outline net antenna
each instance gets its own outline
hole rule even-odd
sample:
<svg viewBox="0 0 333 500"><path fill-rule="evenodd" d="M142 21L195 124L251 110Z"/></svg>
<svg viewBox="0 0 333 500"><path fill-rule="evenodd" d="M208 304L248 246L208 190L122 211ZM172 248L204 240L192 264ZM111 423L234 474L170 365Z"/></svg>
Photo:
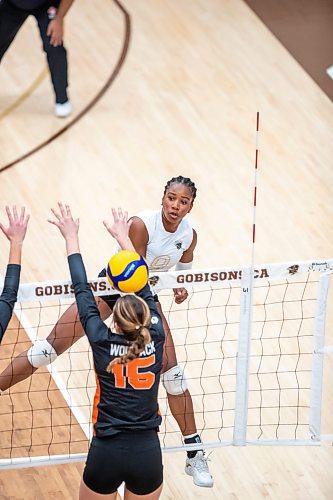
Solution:
<svg viewBox="0 0 333 500"><path fill-rule="evenodd" d="M251 262L252 278L253 276L254 267L255 259L255 246L256 224L256 217L257 195L257 186L258 168L259 146L259 112L257 112L256 121L256 146L255 157L254 180L254 187L253 210L253 218L252 241L252 251ZM253 278L251 282L253 286Z"/></svg>
<svg viewBox="0 0 333 500"><path fill-rule="evenodd" d="M253 200L252 244L251 260L251 264L243 270L242 281L240 311L240 322L237 361L237 385L234 434L233 444L238 445L245 445L247 436L248 401L249 385L249 379L248 377L249 371L253 305L253 294L255 263L255 247L256 225L257 189L259 146L259 112L256 113L256 143L254 169Z"/></svg>

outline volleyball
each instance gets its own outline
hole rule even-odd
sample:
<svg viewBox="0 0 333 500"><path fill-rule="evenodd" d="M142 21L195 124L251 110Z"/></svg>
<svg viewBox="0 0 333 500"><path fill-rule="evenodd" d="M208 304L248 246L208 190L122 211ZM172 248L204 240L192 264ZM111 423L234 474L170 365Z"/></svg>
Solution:
<svg viewBox="0 0 333 500"><path fill-rule="evenodd" d="M127 250L122 250L111 257L106 269L106 273L108 280L113 288L125 293L134 293L142 289L146 284L148 280L148 266L145 259L136 252Z"/></svg>

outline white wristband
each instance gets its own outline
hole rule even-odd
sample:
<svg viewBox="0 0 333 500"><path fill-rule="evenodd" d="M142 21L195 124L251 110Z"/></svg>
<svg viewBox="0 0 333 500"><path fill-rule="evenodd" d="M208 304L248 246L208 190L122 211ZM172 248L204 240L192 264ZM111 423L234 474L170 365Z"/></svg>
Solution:
<svg viewBox="0 0 333 500"><path fill-rule="evenodd" d="M188 270L192 268L193 260L192 262L184 263L179 261L176 265L175 269L176 271L180 270L185 271L183 270Z"/></svg>

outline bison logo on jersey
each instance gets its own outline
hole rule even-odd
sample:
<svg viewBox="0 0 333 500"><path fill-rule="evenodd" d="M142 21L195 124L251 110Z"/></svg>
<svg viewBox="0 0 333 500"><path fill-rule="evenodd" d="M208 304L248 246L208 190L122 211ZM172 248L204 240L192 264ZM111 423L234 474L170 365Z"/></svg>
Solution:
<svg viewBox="0 0 333 500"><path fill-rule="evenodd" d="M153 286L156 286L160 278L157 276L152 276L150 277L149 278L149 284Z"/></svg>
<svg viewBox="0 0 333 500"><path fill-rule="evenodd" d="M175 244L176 247L179 251L182 247L182 242L180 241L176 241Z"/></svg>
<svg viewBox="0 0 333 500"><path fill-rule="evenodd" d="M293 275L297 273L299 269L299 265L293 265L288 268L289 274Z"/></svg>

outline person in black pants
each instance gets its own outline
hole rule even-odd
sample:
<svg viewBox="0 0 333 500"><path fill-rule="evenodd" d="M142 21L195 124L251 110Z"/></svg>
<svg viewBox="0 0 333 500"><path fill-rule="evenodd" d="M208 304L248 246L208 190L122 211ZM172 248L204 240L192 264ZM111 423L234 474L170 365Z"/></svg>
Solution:
<svg viewBox="0 0 333 500"><path fill-rule="evenodd" d="M67 54L62 42L63 38L63 23L64 17L71 6L74 0L0 0L0 61L14 39L19 30L29 15L33 15L37 21L40 34L43 44L43 49L46 54L52 82L55 93L55 115L58 117L66 117L72 112L72 107L67 94L68 81L67 78Z"/></svg>
<svg viewBox="0 0 333 500"><path fill-rule="evenodd" d="M13 309L17 298L20 277L21 261L21 255L23 240L24 240L29 219L29 215L25 217L25 209L22 207L20 216L18 215L16 206L13 206L12 211L7 205L6 210L9 222L9 225L7 229L0 221L0 228L10 242L10 250L8 264L2 293L0 297L0 344L11 318Z"/></svg>

